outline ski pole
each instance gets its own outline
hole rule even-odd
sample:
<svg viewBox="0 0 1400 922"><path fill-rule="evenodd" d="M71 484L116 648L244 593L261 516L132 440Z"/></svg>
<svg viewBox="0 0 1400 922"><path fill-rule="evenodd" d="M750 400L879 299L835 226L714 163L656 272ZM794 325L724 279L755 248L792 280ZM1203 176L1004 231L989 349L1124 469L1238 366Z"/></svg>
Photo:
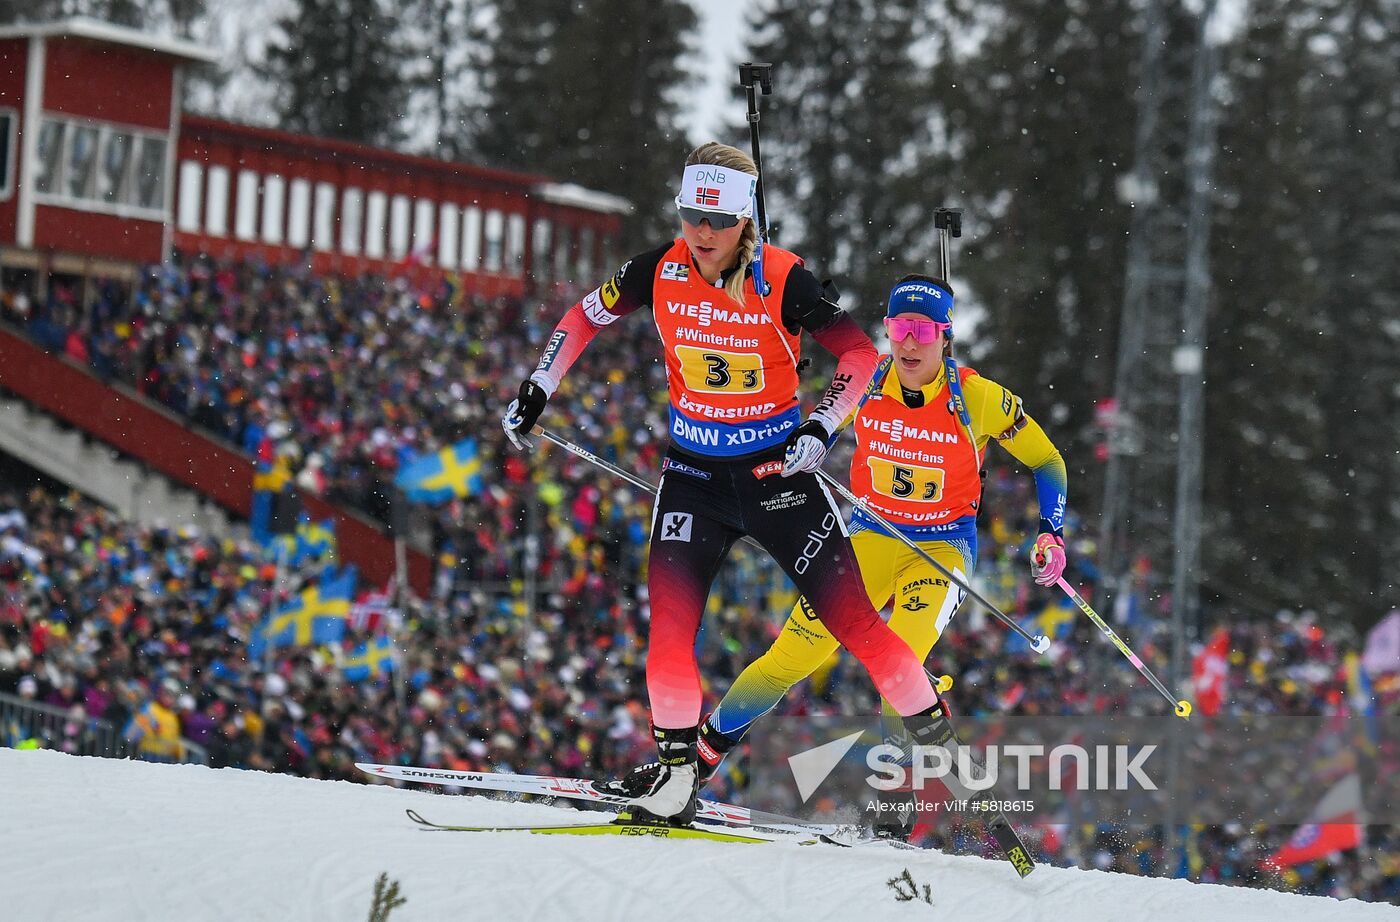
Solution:
<svg viewBox="0 0 1400 922"><path fill-rule="evenodd" d="M545 429L537 424L530 432L546 439L578 457L614 475L653 496L657 496L658 490L656 486L601 458L581 447ZM766 550L757 541L746 535L741 540L760 550Z"/></svg>
<svg viewBox="0 0 1400 922"><path fill-rule="evenodd" d="M844 485L823 470L818 469L816 473L819 478L836 489L846 500L854 505L896 537L981 605L1006 627L1023 638L1037 653L1043 654L1049 650L1051 641L1042 634L1033 636L1014 620L970 587L968 583L955 575L879 514L870 509L868 501L858 497Z"/></svg>
<svg viewBox="0 0 1400 922"><path fill-rule="evenodd" d="M962 209L939 207L934 210L934 221L935 227L938 231L940 260L940 276L945 282L949 280L950 268L949 237L961 237L962 229Z"/></svg>
<svg viewBox="0 0 1400 922"><path fill-rule="evenodd" d="M537 425L532 430L533 434L539 435L578 457L603 469L654 496L657 492L657 488L648 482L637 477L624 469L601 458L581 447Z"/></svg>
<svg viewBox="0 0 1400 922"><path fill-rule="evenodd" d="M1185 719L1192 714L1192 705L1188 700L1175 698L1116 633L1064 578L1060 577L1056 583L1111 641L1136 668L1168 702L1173 703L1176 715Z"/></svg>
<svg viewBox="0 0 1400 922"><path fill-rule="evenodd" d="M757 230L760 237L766 241L768 237L768 229L762 172L762 166L759 137L759 92L769 96L772 92L772 63L742 63L740 67L740 84L746 91L748 108L746 117L750 127L750 136L754 162L758 172L755 189Z"/></svg>
<svg viewBox="0 0 1400 922"><path fill-rule="evenodd" d="M754 216L756 235L754 254L751 267L755 290L761 297L767 295L771 290L764 277L764 258L763 251L769 237L763 181L759 137L759 92L768 96L772 91L771 63L745 63L740 65L740 85L745 88L747 97L747 119L749 123L752 152L757 174L754 191Z"/></svg>

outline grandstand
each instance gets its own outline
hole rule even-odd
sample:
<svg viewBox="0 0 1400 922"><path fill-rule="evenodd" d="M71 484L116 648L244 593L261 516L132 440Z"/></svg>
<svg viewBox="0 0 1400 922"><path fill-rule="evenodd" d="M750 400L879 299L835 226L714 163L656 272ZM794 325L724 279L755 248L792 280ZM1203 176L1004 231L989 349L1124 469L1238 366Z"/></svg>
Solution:
<svg viewBox="0 0 1400 922"><path fill-rule="evenodd" d="M510 452L495 418L559 314L616 262L624 203L543 177L456 164L212 119L178 110L180 75L211 60L203 49L88 20L0 30L0 165L0 729L3 745L238 767L355 781L354 761L608 777L650 752L644 697L648 499L567 454ZM1156 713L1160 704L1085 621L1066 625L1055 662L1008 648L1005 633L978 612L965 609L929 664L958 678L952 701L963 713ZM664 374L650 326L634 321L595 342L550 409L589 450L654 480L666 442ZM1303 614L1280 612L1271 622L1230 625L1224 711L1320 714L1346 709L1344 659L1363 639ZM1400 845L1391 827L1372 829L1368 857L1355 850L1269 873L1259 868L1289 829L1215 827L1190 831L1192 878L1400 901ZM770 641L795 598L777 569L737 549L715 590L702 641L702 672L718 692ZM1036 526L1036 500L1022 472L996 467L988 475L978 584L1017 618L1041 616L1053 598L1028 580L1024 563ZM1160 830L1042 825L1032 834L1046 861L1137 874L1179 874ZM395 481L403 465L471 439L480 485L437 507L409 503ZM874 713L878 704L858 667L839 657L783 705L788 714ZM353 565L358 579L333 640L277 643L268 619L330 598L330 585ZM1146 662L1162 671L1165 637L1145 603L1120 598L1116 610ZM252 524L261 492L301 508L268 539ZM987 848L966 826L926 830L925 842L972 853ZM1091 544L1072 551L1074 582L1098 605ZM715 794L741 799L744 760L730 762ZM1400 682L1393 673L1375 688L1383 712L1400 710Z"/></svg>

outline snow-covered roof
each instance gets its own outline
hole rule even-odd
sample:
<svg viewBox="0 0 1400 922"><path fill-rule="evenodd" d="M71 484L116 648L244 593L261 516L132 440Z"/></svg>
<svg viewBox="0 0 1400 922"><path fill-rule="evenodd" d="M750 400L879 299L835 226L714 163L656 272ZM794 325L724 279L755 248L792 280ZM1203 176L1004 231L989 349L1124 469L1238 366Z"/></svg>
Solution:
<svg viewBox="0 0 1400 922"><path fill-rule="evenodd" d="M111 43L201 63L216 63L221 55L215 50L181 39L159 36L138 30L84 17L75 17L60 21L12 25L0 27L0 39L26 37L62 38L70 37Z"/></svg>
<svg viewBox="0 0 1400 922"><path fill-rule="evenodd" d="M537 185L532 194L549 203L581 208L597 212L631 214L634 210L632 204L619 196L595 191L572 183L551 183Z"/></svg>

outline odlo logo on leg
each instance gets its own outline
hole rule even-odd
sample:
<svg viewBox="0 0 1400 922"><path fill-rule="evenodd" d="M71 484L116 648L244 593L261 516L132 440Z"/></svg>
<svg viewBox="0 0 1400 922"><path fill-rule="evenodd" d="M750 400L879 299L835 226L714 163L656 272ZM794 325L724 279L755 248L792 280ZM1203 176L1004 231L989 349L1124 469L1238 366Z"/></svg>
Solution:
<svg viewBox="0 0 1400 922"><path fill-rule="evenodd" d="M794 566L795 571L799 574L805 574L812 561L821 551L824 546L825 541L832 533L837 524L837 517L832 513L828 512L824 517L820 527L822 531L810 530L806 535L807 540L804 548Z"/></svg>

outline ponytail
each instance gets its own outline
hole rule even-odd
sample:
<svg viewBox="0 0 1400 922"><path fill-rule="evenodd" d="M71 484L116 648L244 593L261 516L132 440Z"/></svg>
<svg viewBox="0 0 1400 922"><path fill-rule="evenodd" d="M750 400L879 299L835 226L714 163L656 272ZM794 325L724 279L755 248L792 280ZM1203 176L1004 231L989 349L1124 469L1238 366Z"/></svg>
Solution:
<svg viewBox="0 0 1400 922"><path fill-rule="evenodd" d="M747 271L755 257L757 245L757 236L755 220L751 218L746 223L742 231L737 256L736 269L726 282L724 289L727 295L740 304L745 303L743 290Z"/></svg>

